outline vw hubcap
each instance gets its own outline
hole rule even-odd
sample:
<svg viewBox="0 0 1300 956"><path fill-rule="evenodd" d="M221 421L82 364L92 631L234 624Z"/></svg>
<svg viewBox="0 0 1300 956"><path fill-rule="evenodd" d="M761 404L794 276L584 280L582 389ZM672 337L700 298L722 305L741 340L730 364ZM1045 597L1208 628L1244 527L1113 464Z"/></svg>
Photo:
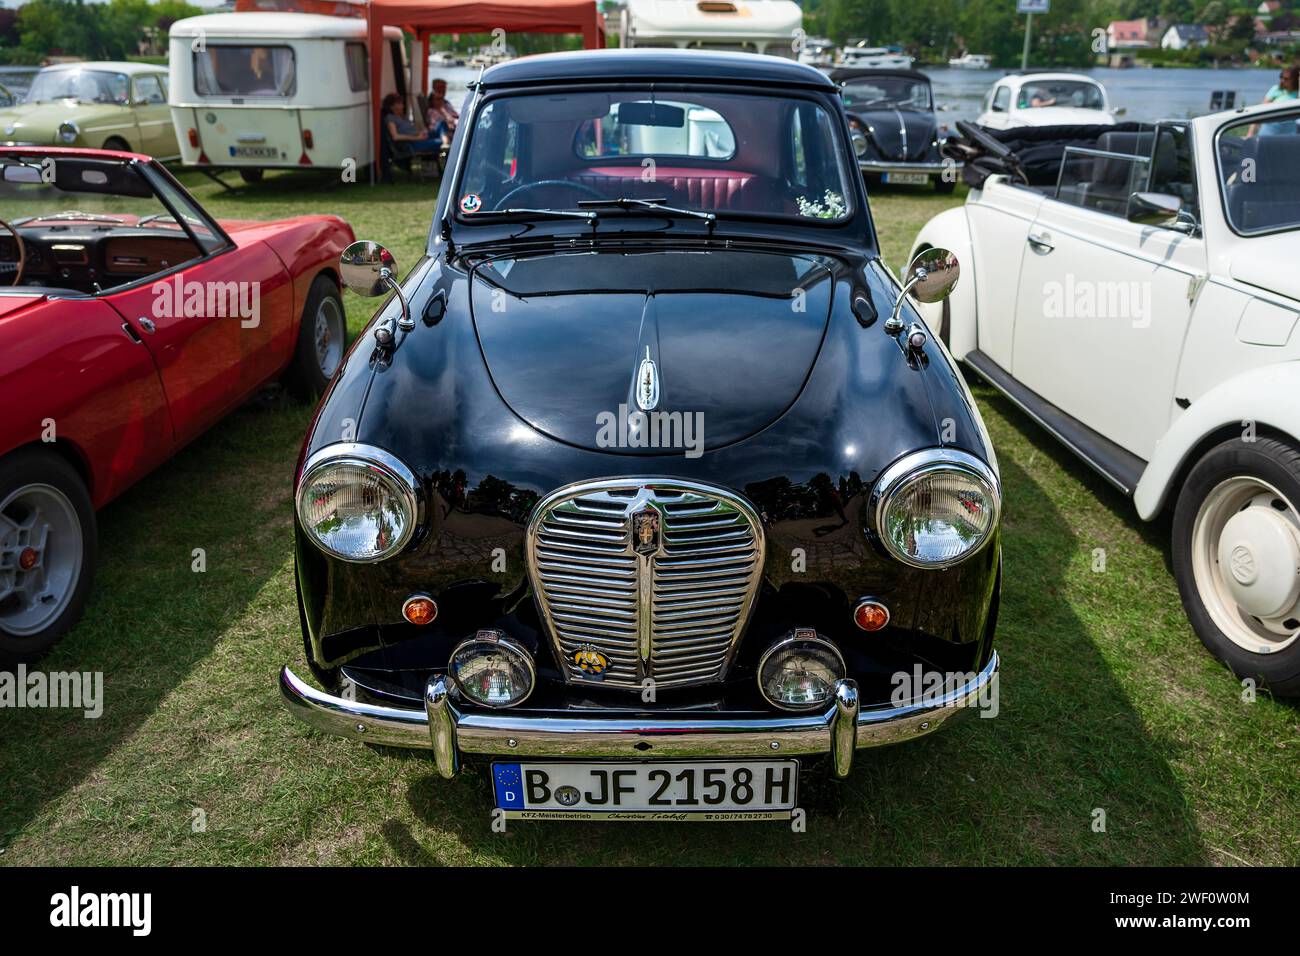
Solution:
<svg viewBox="0 0 1300 956"><path fill-rule="evenodd" d="M63 492L51 485L33 484L20 487L0 502L0 631L21 637L37 634L54 622L66 608L79 580L83 554L82 530L73 505Z"/></svg>
<svg viewBox="0 0 1300 956"><path fill-rule="evenodd" d="M1222 482L1207 496L1196 516L1192 539L1192 568L1198 591L1215 624L1232 641L1251 653L1273 653L1294 643L1300 635L1300 511L1273 486L1254 477L1235 477Z"/></svg>

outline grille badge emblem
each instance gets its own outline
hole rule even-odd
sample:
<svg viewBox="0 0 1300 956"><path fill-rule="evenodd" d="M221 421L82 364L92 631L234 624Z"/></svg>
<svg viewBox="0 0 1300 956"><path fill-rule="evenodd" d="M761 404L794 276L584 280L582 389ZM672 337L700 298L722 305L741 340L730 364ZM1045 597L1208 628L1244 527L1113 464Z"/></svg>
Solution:
<svg viewBox="0 0 1300 956"><path fill-rule="evenodd" d="M656 365L650 357L650 349L647 345L645 358L641 361L638 370L636 388L635 388L638 407L643 411L653 410L657 405L659 400L659 380Z"/></svg>
<svg viewBox="0 0 1300 956"><path fill-rule="evenodd" d="M647 508L632 515L633 525L633 547L638 554L645 555L652 554L658 550L659 546L660 518L659 513L652 508Z"/></svg>
<svg viewBox="0 0 1300 956"><path fill-rule="evenodd" d="M573 656L574 663L584 674L594 677L601 677L609 664L608 658L591 645L583 645L577 649Z"/></svg>

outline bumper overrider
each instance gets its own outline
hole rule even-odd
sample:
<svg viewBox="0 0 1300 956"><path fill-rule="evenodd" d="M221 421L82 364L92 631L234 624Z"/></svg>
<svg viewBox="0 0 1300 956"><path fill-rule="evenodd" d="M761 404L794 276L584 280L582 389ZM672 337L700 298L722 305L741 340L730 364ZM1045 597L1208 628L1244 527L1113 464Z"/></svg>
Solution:
<svg viewBox="0 0 1300 956"><path fill-rule="evenodd" d="M848 776L856 749L900 743L934 732L948 721L975 710L996 691L1000 662L995 652L985 666L969 680L932 697L904 704L861 709L856 681L844 678L836 683L832 704L822 713L761 716L745 713L579 716L564 711L530 713L459 708L455 687L445 675L434 674L426 685L424 710L386 706L345 699L309 686L287 666L281 670L280 688L289 713L320 731L369 743L431 750L439 773L449 779L457 772L462 754L571 759L672 759L718 757L743 758L828 754L835 776Z"/></svg>

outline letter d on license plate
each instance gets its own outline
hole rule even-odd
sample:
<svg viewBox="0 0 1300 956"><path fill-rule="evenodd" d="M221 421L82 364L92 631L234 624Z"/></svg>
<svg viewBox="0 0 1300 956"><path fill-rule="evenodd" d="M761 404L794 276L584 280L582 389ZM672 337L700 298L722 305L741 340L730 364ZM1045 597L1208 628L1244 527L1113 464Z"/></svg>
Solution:
<svg viewBox="0 0 1300 956"><path fill-rule="evenodd" d="M772 761L519 763L494 763L492 769L496 807L516 819L750 820L788 818L797 805L798 762L794 760Z"/></svg>

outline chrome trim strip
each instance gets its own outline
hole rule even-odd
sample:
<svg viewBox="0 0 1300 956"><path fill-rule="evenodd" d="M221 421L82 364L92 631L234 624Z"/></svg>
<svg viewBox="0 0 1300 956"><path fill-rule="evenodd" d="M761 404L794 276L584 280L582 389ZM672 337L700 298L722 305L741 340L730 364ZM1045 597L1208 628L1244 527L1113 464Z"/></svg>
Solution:
<svg viewBox="0 0 1300 956"><path fill-rule="evenodd" d="M280 673L280 690L289 713L321 732L371 743L432 751L440 776L454 776L462 753L519 757L659 759L703 757L764 757L817 754L830 754L836 774L848 774L854 750L895 744L933 733L950 720L974 710L982 695L990 693L999 679L1000 659L995 651L983 669L970 681L935 699L861 710L856 682L848 679L837 684L834 705L820 714L756 717L751 714L683 714L661 717L539 715L512 711L460 711L456 707L448 680L435 674L427 683L424 711L350 701L311 687L286 666Z"/></svg>

